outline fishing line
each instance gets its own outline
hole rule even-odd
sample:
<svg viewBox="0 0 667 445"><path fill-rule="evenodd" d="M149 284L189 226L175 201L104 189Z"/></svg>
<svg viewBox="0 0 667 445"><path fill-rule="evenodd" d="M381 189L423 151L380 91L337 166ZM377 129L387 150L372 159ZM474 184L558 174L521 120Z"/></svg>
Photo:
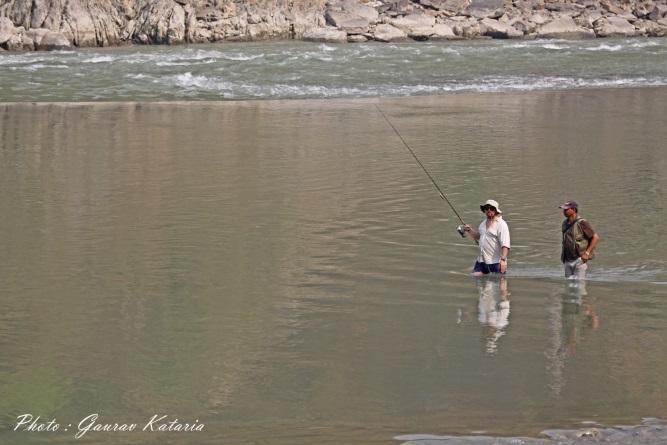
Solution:
<svg viewBox="0 0 667 445"><path fill-rule="evenodd" d="M376 108L396 134L409 152L431 181L439 193L440 196L450 207L461 222L462 224L466 224L461 217L455 208L446 195L441 189L428 171L398 131L376 103Z"/></svg>

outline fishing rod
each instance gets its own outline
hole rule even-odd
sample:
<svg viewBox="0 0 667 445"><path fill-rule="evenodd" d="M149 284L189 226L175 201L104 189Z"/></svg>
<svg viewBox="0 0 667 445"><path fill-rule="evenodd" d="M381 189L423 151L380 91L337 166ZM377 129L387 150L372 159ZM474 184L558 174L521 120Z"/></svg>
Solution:
<svg viewBox="0 0 667 445"><path fill-rule="evenodd" d="M388 118L379 106L376 103L376 107L378 111L383 117L390 127L392 128L403 144L415 160L425 173L437 190L440 196L449 206L463 225L466 225L462 218L446 195L441 189L437 183L404 139L396 128ZM464 237L464 233L461 228L458 228L459 233Z"/></svg>

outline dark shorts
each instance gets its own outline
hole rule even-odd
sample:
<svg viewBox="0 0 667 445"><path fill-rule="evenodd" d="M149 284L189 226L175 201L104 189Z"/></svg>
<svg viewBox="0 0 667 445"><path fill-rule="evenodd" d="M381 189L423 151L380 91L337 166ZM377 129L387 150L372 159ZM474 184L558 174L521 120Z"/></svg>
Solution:
<svg viewBox="0 0 667 445"><path fill-rule="evenodd" d="M484 274L495 273L500 273L500 263L488 264L477 261L476 262L473 268L473 273L478 272L480 272Z"/></svg>

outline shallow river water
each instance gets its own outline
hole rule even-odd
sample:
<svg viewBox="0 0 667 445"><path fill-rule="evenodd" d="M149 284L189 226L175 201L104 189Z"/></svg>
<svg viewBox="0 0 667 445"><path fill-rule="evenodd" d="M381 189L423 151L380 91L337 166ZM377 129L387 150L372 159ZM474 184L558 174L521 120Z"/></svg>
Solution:
<svg viewBox="0 0 667 445"><path fill-rule="evenodd" d="M0 443L72 443L81 419L98 412L102 422L145 424L155 413L206 427L196 432L87 432L84 443L265 444L339 444L454 443L435 436L538 436L543 430L641 424L643 417L667 418L667 322L666 191L667 88L648 88L384 99L180 103L0 104L0 356ZM479 204L490 197L499 201L513 235L508 278L477 280L467 276L475 256L475 245L455 232L459 222L377 110L380 106L469 224L480 222ZM587 282L579 284L563 280L559 256L560 201L575 199L602 239ZM58 432L14 431L18 416L27 413L60 423Z"/></svg>

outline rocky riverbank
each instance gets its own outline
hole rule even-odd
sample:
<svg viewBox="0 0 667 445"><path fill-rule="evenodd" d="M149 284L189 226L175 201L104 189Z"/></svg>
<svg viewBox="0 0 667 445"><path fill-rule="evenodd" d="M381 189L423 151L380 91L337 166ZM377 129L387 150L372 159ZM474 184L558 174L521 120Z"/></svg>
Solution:
<svg viewBox="0 0 667 445"><path fill-rule="evenodd" d="M628 36L667 37L667 4L661 0L336 0L252 0L246 1L216 0L3 0L0 6L0 50L19 51L65 49L72 47L99 47L129 44L171 44L292 39L333 42L362 42L372 40L383 42L409 40L443 40L489 38L512 39L557 38L575 39L620 36Z"/></svg>

